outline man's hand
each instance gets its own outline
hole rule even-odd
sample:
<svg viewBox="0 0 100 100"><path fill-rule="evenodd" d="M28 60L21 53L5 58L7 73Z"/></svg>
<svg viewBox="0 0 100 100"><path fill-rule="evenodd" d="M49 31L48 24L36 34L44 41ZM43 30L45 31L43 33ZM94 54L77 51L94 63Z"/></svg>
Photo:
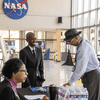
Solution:
<svg viewBox="0 0 100 100"><path fill-rule="evenodd" d="M69 83L67 83L63 85L65 88L66 85L71 86Z"/></svg>
<svg viewBox="0 0 100 100"><path fill-rule="evenodd" d="M82 79L84 75L85 74L83 74L80 79Z"/></svg>

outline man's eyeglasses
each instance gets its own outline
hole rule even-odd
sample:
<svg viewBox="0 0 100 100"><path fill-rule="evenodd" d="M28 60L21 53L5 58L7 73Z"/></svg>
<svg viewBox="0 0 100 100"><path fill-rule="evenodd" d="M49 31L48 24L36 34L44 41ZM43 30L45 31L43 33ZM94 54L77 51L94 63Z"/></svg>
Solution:
<svg viewBox="0 0 100 100"><path fill-rule="evenodd" d="M67 42L67 44L71 44L73 42L74 38L72 40Z"/></svg>
<svg viewBox="0 0 100 100"><path fill-rule="evenodd" d="M19 70L19 72L24 72L25 74L29 73L25 70Z"/></svg>

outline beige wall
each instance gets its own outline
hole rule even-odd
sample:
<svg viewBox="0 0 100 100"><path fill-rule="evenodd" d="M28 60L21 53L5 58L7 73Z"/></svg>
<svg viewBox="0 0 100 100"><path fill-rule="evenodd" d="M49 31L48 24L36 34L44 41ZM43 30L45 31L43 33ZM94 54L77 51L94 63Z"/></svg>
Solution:
<svg viewBox="0 0 100 100"><path fill-rule="evenodd" d="M21 19L17 20L11 19L8 17L6 17L3 11L3 9L0 9L0 29L14 29L23 30L27 29L25 30L38 29L55 29L59 28L59 29L63 28L61 29L66 29L70 28L70 4L71 0L28 0L28 5L29 7L27 15ZM61 17L62 15L63 23L59 24L57 23L57 19L60 15ZM2 6L3 0L0 0L0 8L2 8Z"/></svg>

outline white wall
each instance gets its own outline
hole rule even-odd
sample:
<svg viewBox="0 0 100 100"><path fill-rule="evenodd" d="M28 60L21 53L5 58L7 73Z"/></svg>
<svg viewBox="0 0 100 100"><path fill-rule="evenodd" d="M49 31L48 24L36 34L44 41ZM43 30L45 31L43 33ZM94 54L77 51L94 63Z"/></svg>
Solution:
<svg viewBox="0 0 100 100"><path fill-rule="evenodd" d="M22 29L20 30L24 29L28 30L35 29L54 29L59 28L66 29L70 28L70 7L71 3L70 5L71 0L28 0L28 5L29 7L27 15L21 19L17 20L11 19L4 14L3 9L0 9L0 29ZM62 15L63 23L59 24L57 23L57 19L60 15L61 17ZM0 8L2 8L2 6L3 0L0 0Z"/></svg>

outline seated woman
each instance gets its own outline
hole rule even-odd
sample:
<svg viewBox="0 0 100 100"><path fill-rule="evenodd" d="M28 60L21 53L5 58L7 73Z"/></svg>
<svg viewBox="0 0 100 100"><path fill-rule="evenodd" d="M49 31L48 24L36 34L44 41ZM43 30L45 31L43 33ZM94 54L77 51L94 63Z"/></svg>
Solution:
<svg viewBox="0 0 100 100"><path fill-rule="evenodd" d="M2 73L5 77L5 80L0 83L0 100L20 100L20 99L17 93L16 88L18 83L21 82L23 83L23 81L24 83L26 79L28 74L26 70L25 66L21 60L17 58L13 58L13 59L8 60L3 67L2 72Z"/></svg>

